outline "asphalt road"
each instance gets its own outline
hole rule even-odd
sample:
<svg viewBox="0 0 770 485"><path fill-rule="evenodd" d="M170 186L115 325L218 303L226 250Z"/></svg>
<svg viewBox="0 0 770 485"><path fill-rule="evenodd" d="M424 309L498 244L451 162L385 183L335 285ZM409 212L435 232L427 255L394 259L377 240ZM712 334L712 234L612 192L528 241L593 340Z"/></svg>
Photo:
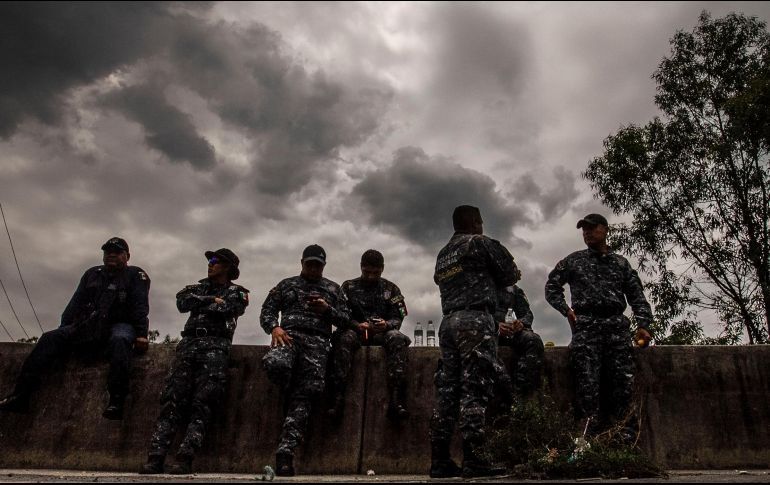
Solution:
<svg viewBox="0 0 770 485"><path fill-rule="evenodd" d="M165 483L214 482L220 483L267 482L261 474L217 474L205 473L182 476L162 475L143 475L128 473L96 472L61 470L22 470L0 469L0 482L35 483L54 482L151 483L157 482ZM770 483L770 470L677 470L669 471L669 478L643 479L630 479L624 478L613 480L597 478L555 481L550 483L596 483L658 483L662 481L672 483ZM509 476L473 480L464 480L459 478L444 480L433 480L425 475L305 475L287 478L277 477L271 481L282 483L432 483L445 482L449 483L480 482L509 483L516 480ZM528 480L523 483L544 483L537 480Z"/></svg>

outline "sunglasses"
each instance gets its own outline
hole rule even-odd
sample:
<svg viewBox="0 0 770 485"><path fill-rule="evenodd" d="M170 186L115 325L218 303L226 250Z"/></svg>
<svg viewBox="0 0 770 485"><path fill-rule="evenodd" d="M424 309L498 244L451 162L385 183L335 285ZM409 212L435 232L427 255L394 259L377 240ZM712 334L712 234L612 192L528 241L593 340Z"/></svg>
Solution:
<svg viewBox="0 0 770 485"><path fill-rule="evenodd" d="M215 257L213 257L208 260L208 264L211 265L221 264L225 262L223 259Z"/></svg>

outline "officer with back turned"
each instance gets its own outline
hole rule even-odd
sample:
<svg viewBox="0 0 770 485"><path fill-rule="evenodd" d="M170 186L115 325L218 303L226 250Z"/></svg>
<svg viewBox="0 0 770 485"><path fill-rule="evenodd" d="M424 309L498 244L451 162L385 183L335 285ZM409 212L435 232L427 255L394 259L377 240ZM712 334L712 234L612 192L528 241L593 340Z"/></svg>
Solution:
<svg viewBox="0 0 770 485"><path fill-rule="evenodd" d="M263 304L260 319L261 326L271 337L271 347L262 362L270 380L281 387L289 404L276 454L276 474L280 476L294 476L293 458L295 450L302 440L306 431L313 401L321 395L324 389L327 361L331 347L330 341L332 326L352 328L346 300L339 285L323 277L323 271L326 264L326 252L321 246L311 245L304 249L301 260L301 275L284 279L270 291Z"/></svg>
<svg viewBox="0 0 770 485"><path fill-rule="evenodd" d="M631 307L638 327L634 339L641 347L646 347L651 338L647 328L652 318L651 308L644 295L642 285L637 273L624 257L611 251L607 244L608 221L600 214L589 214L577 222L577 228L582 229L583 239L588 248L571 254L559 262L549 275L545 288L546 301L568 319L572 334L570 349L570 361L575 381L575 409L581 432L587 424L588 434L593 435L627 417L631 403L634 367L629 319L623 315L628 303ZM565 302L563 284L569 284L572 298L572 307ZM631 440L634 426L625 428L623 439Z"/></svg>
<svg viewBox="0 0 770 485"><path fill-rule="evenodd" d="M231 282L240 276L239 259L230 249L223 248L216 251L206 251L204 254L208 262L207 277L196 284L186 286L176 296L178 310L183 313L191 313L182 332L182 339L176 347L174 360L161 397L161 410L152 436L147 462L139 472L146 474L163 474L165 459L178 427L184 427L185 433L176 455L176 464L169 466L167 471L172 474L191 474L193 457L202 444L205 432L214 412L218 411L226 386L229 356L238 317L243 315L249 302L249 290Z"/></svg>
<svg viewBox="0 0 770 485"><path fill-rule="evenodd" d="M435 378L436 402L431 421L431 439L432 453L430 477L441 478L462 475L466 477L487 476L503 472L489 465L480 452L484 439L485 412L493 389L497 346L496 324L493 317L497 304L496 287L510 287L518 281L519 273L509 252L498 242L483 235L483 222L478 208L466 205L455 208L452 219L455 233L447 244L438 254L433 281L439 286L443 316L439 332L439 342L441 357ZM450 458L449 449L457 417L463 438L463 465L461 470Z"/></svg>
<svg viewBox="0 0 770 485"><path fill-rule="evenodd" d="M129 380L132 349L146 351L148 343L148 298L150 279L141 268L127 265L130 255L127 241L118 237L112 237L101 246L103 253L103 265L92 267L85 272L73 296L62 315L60 327L44 333L24 362L13 393L0 401L0 411L27 412L30 397L39 386L43 376L55 368L54 363L73 351L81 355L106 354L109 361L109 372L107 386L109 393L109 403L102 416L114 420L122 419L125 399L129 389Z"/></svg>

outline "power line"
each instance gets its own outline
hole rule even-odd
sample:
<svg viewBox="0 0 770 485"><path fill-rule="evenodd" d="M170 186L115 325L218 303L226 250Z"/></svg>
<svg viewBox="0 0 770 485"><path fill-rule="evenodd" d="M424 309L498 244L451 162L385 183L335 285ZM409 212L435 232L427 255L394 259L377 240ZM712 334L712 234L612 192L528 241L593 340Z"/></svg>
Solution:
<svg viewBox="0 0 770 485"><path fill-rule="evenodd" d="M12 304L11 300L7 291L1 279L0 280L0 286L7 299L9 305L16 320L27 338L29 338L28 334L21 322Z"/></svg>
<svg viewBox="0 0 770 485"><path fill-rule="evenodd" d="M30 296L25 283L22 276L12 241L10 233L1 203L0 204L0 214L2 217L8 237L10 245L14 259L20 279L29 303L34 315L37 322L40 328L41 332L45 332L44 331L41 324L31 300Z"/></svg>
<svg viewBox="0 0 770 485"><path fill-rule="evenodd" d="M14 340L7 328L5 326L1 319L0 321L0 326L4 329L6 333L9 337L12 343Z"/></svg>

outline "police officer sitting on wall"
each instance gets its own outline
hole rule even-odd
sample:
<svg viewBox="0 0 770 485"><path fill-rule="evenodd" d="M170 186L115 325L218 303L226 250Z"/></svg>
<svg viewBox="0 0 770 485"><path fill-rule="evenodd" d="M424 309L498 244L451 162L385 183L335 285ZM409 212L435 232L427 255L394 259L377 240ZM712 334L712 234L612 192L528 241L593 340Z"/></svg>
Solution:
<svg viewBox="0 0 770 485"><path fill-rule="evenodd" d="M402 419L408 416L406 405L406 378L408 362L408 348L411 343L410 338L399 331L407 310L404 299L398 286L382 277L384 266L384 256L378 251L371 249L363 253L360 264L362 276L342 283L342 291L346 296L356 330L345 328L336 330L332 338L332 348L331 385L333 394L333 404L329 411L330 417L337 420L341 417L344 405L344 398L354 354L363 345L368 346L372 345L383 346L385 350L389 400L387 416L393 419Z"/></svg>
<svg viewBox="0 0 770 485"><path fill-rule="evenodd" d="M284 279L270 291L263 304L260 319L261 327L272 337L271 348L264 357L262 362L270 380L282 388L288 407L276 455L276 474L280 476L294 476L293 460L295 448L300 444L306 431L312 403L323 391L332 331L332 326L352 328L347 303L339 285L323 277L323 272L326 262L326 254L322 246L312 245L304 249L301 260L301 275Z"/></svg>
<svg viewBox="0 0 770 485"><path fill-rule="evenodd" d="M632 351L630 320L623 315L628 303L632 308L637 326L634 341L646 348L651 338L647 328L652 319L651 308L644 295L642 285L637 273L624 257L610 250L607 244L608 221L600 214L589 214L577 222L577 228L581 229L587 249L574 252L559 262L549 275L545 288L546 301L568 319L572 334L570 349L570 361L575 381L575 409L579 430L587 429L589 435L595 435L628 416L632 397L634 366ZM629 420L630 425L624 429L622 439L633 440L633 420ZM572 307L565 302L563 284L570 284Z"/></svg>
<svg viewBox="0 0 770 485"><path fill-rule="evenodd" d="M528 399L540 388L542 371L544 360L544 345L539 335L533 331L532 326L534 319L528 300L523 289L516 285L497 289L497 308L494 316L498 326L498 345L510 347L512 351L512 367L514 372L512 380L499 358L496 364L497 372L496 391L500 393L503 401L508 408L512 404L514 397L520 400ZM510 323L506 323L507 315L509 309L513 311L516 318Z"/></svg>
<svg viewBox="0 0 770 485"><path fill-rule="evenodd" d="M124 401L128 391L132 346L139 351L146 351L148 343L148 294L151 280L141 268L127 265L130 255L128 245L124 239L113 237L102 245L104 264L88 269L82 277L76 291L61 317L61 326L54 330L45 332L24 362L13 393L0 401L0 411L27 412L31 395L39 386L43 376L54 368L54 362L64 357L73 350L79 353L98 353L106 351L110 363L108 381L109 403L102 415L108 419L122 419Z"/></svg>
<svg viewBox="0 0 770 485"><path fill-rule="evenodd" d="M191 474L193 455L201 447L206 427L220 404L225 390L227 378L227 368L232 340L238 317L242 315L249 302L248 297L249 290L231 282L239 277L239 258L229 249L224 248L204 253L208 261L208 277L195 284L187 286L177 294L177 308L181 313L191 312L181 334L183 338L176 347L175 357L161 397L161 410L153 433L147 462L139 472L146 474L162 474L164 461L178 427L188 421L183 439L176 455L177 464L169 466L167 471L172 474Z"/></svg>

